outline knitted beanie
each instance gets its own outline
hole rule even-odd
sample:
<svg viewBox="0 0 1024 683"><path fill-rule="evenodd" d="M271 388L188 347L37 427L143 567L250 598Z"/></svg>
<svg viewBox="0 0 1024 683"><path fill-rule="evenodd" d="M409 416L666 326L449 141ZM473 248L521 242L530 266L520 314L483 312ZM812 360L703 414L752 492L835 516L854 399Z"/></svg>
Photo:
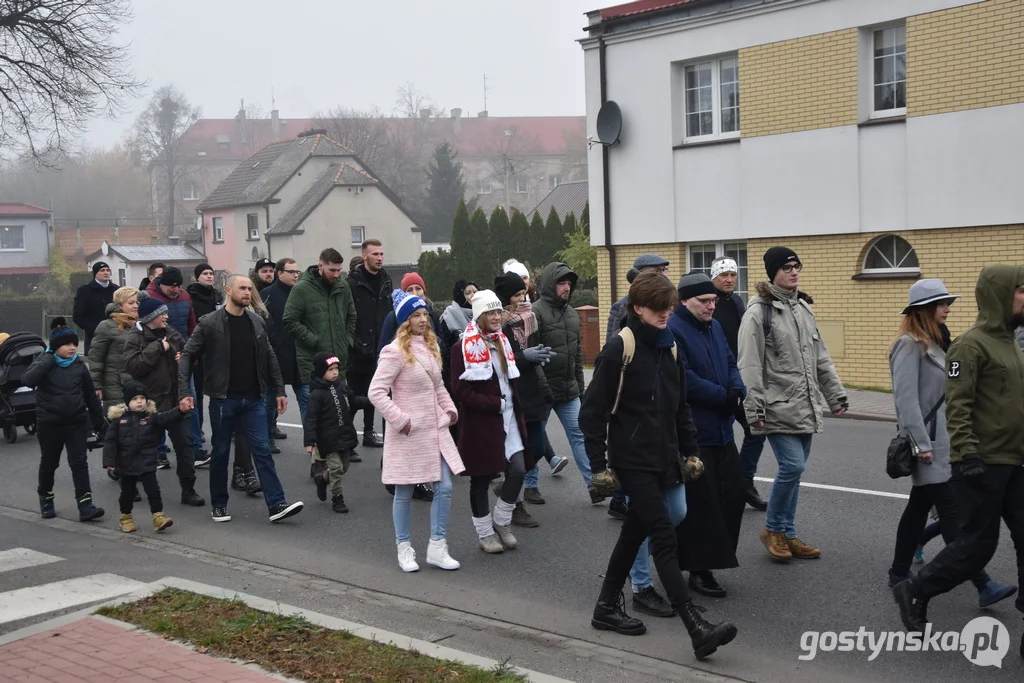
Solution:
<svg viewBox="0 0 1024 683"><path fill-rule="evenodd" d="M109 271L109 266L106 262L98 261L92 265L92 272L94 276L102 269L106 267Z"/></svg>
<svg viewBox="0 0 1024 683"><path fill-rule="evenodd" d="M340 366L340 362L337 356L330 352L321 351L314 356L313 363L313 375L322 379L330 366L335 365Z"/></svg>
<svg viewBox="0 0 1024 683"><path fill-rule="evenodd" d="M136 396L140 395L148 398L145 385L137 380L131 379L124 383L122 387L123 399L126 404Z"/></svg>
<svg viewBox="0 0 1024 683"><path fill-rule="evenodd" d="M678 290L679 296L681 300L685 300L697 296L717 293L712 280L704 273L697 271L691 271L679 279Z"/></svg>
<svg viewBox="0 0 1024 683"><path fill-rule="evenodd" d="M183 283L183 277L181 271L177 267L172 266L165 268L159 280L158 284L168 286L181 286Z"/></svg>
<svg viewBox="0 0 1024 683"><path fill-rule="evenodd" d="M195 267L194 272L194 276L197 280L201 274L207 270L214 271L213 267L207 263L200 263Z"/></svg>
<svg viewBox="0 0 1024 683"><path fill-rule="evenodd" d="M159 316L168 312L166 304L155 298L151 297L143 300L139 303L138 314L139 322L144 325L154 320Z"/></svg>
<svg viewBox="0 0 1024 683"><path fill-rule="evenodd" d="M502 305L500 299L492 290L480 290L473 296L472 303L472 318L475 323L483 313L494 310L502 310Z"/></svg>
<svg viewBox="0 0 1024 683"><path fill-rule="evenodd" d="M77 347L80 341L78 335L72 328L61 326L53 329L49 338L49 350L55 351L62 346L70 344Z"/></svg>
<svg viewBox="0 0 1024 683"><path fill-rule="evenodd" d="M401 283L401 290L406 291L411 286L415 284L418 285L426 292L425 282L419 274L414 272L410 272L403 276Z"/></svg>
<svg viewBox="0 0 1024 683"><path fill-rule="evenodd" d="M495 277L493 285L495 293L503 306L509 306L511 297L517 293L526 289L526 285L522 277L514 271L507 271L501 275Z"/></svg>
<svg viewBox="0 0 1024 683"><path fill-rule="evenodd" d="M763 257L768 277L770 281L774 281L775 276L780 268L784 265L791 262L801 263L795 251L791 249L781 246L775 246L767 250Z"/></svg>
<svg viewBox="0 0 1024 683"><path fill-rule="evenodd" d="M412 314L417 310L421 308L426 308L426 302L420 297L408 294L401 290L394 290L392 294L392 298L397 324L400 326L405 323Z"/></svg>
<svg viewBox="0 0 1024 683"><path fill-rule="evenodd" d="M523 263L515 259L510 259L503 264L503 273L514 273L525 279L529 276L529 272Z"/></svg>

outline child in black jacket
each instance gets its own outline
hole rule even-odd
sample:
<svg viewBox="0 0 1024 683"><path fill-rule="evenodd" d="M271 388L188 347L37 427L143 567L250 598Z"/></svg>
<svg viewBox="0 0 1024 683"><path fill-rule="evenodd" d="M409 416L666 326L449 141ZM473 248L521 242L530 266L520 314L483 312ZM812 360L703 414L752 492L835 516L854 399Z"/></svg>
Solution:
<svg viewBox="0 0 1024 683"><path fill-rule="evenodd" d="M87 458L87 440L91 430L99 430L102 424L102 409L89 370L77 352L79 338L74 330L63 325L63 318L58 318L51 333L47 350L39 355L25 372L22 379L24 385L36 389L36 410L37 432L41 455L38 477L38 493L42 518L48 519L56 516L53 488L55 471L59 465L61 452L66 449L68 464L71 469L80 521L84 522L98 519L104 515L104 510L93 504Z"/></svg>
<svg viewBox="0 0 1024 683"><path fill-rule="evenodd" d="M173 525L173 520L164 515L161 494L157 480L158 456L157 448L161 436L168 425L189 415L190 410L183 412L178 406L158 414L155 402L147 399L145 385L135 380L130 380L123 385L123 396L127 402L110 407L108 414L110 424L106 434L103 455L103 466L110 471L116 471L121 488L119 503L121 513L119 523L122 532L131 533L137 530L132 514L137 482L141 482L149 500L155 531L160 532Z"/></svg>
<svg viewBox="0 0 1024 683"><path fill-rule="evenodd" d="M358 444L357 436L352 417L354 411L370 407L369 398L356 396L346 383L339 370L339 359L331 353L321 352L314 357L312 374L310 380L311 387L304 424L304 445L307 452L312 454L315 445L323 460L326 453L326 473L319 467L315 477L318 499L325 502L327 483L331 483L333 511L341 513L349 512L343 497L342 478L349 466L352 451Z"/></svg>

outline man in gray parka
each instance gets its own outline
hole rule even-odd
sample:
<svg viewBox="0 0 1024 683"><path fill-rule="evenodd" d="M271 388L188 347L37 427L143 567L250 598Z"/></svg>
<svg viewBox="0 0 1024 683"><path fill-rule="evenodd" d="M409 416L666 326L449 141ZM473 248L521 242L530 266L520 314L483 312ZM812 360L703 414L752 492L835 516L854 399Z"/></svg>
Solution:
<svg viewBox="0 0 1024 683"><path fill-rule="evenodd" d="M797 289L802 264L794 251L784 247L772 247L763 256L769 281L758 283L740 326L738 367L748 392L743 405L752 434L766 434L778 462L778 470L769 499L765 528L761 533L762 542L773 559L787 561L793 558L812 559L820 557L820 550L807 545L797 537L795 526L800 480L810 453L812 435L823 431L823 403L837 416L847 411L848 404L844 389L816 325L810 297Z"/></svg>

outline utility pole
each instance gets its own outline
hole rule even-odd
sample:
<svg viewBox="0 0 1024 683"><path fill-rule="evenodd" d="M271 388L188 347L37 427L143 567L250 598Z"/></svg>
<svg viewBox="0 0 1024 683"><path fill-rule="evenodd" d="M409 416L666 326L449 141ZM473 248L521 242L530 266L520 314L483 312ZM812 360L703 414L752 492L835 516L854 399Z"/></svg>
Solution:
<svg viewBox="0 0 1024 683"><path fill-rule="evenodd" d="M484 73L483 78L483 111L488 111L487 106L487 92L488 90L486 73Z"/></svg>

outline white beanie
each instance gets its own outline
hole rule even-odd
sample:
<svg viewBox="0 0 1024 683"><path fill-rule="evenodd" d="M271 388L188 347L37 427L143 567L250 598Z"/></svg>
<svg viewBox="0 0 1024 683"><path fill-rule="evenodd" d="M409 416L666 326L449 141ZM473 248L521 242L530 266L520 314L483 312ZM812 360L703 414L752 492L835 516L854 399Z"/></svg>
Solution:
<svg viewBox="0 0 1024 683"><path fill-rule="evenodd" d="M711 269L710 277L712 280L724 273L738 273L737 264L735 260L727 258L724 258L712 264Z"/></svg>
<svg viewBox="0 0 1024 683"><path fill-rule="evenodd" d="M472 303L472 313L473 321L476 322L483 313L494 310L502 310L502 305L497 295L492 290L480 290L473 296Z"/></svg>
<svg viewBox="0 0 1024 683"><path fill-rule="evenodd" d="M510 259L503 264L503 273L514 273L525 279L529 277L529 273L524 264L515 259Z"/></svg>

